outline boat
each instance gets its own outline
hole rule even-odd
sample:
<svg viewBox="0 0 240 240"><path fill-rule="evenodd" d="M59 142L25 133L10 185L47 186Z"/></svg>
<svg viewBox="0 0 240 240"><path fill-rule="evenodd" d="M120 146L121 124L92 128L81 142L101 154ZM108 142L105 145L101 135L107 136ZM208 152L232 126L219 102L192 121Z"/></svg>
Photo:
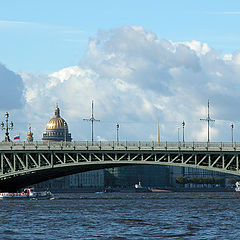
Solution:
<svg viewBox="0 0 240 240"><path fill-rule="evenodd" d="M238 182L237 181L235 185L236 185L235 191L237 192L240 192L240 183Z"/></svg>
<svg viewBox="0 0 240 240"><path fill-rule="evenodd" d="M26 188L21 192L14 193L8 192L4 192L0 193L0 199L11 199L15 198L20 199L49 199L53 198L53 194L49 191L37 192L35 192L33 188Z"/></svg>
<svg viewBox="0 0 240 240"><path fill-rule="evenodd" d="M171 190L167 189L158 188L146 187L142 187L141 182L137 183L139 184L135 184L135 191L138 192L151 192L155 193L154 192L158 193L162 192L163 193L167 193L172 192Z"/></svg>
<svg viewBox="0 0 240 240"><path fill-rule="evenodd" d="M139 184L135 184L135 192L151 192L151 189L147 187L143 187L141 184L141 182L137 183Z"/></svg>

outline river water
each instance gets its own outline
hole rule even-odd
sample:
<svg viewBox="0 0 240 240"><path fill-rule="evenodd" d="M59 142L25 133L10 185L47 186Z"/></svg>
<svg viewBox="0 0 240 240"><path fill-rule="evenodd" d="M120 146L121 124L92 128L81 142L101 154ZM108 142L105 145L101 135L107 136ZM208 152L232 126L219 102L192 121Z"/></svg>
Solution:
<svg viewBox="0 0 240 240"><path fill-rule="evenodd" d="M230 192L223 193L91 193L55 194L55 199L51 200L0 200L0 239L69 239L183 239L240 239L240 193Z"/></svg>

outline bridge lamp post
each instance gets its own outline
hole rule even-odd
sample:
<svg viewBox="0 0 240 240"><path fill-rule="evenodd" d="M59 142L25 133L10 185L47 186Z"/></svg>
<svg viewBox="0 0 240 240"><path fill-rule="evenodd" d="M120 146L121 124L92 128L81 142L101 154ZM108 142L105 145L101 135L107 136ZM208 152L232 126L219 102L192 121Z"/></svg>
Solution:
<svg viewBox="0 0 240 240"><path fill-rule="evenodd" d="M5 114L5 126L3 122L1 124L1 129L4 130L5 130L5 140L3 141L7 142L10 142L9 134L9 130L12 130L13 128L13 122L11 121L9 125L8 122L9 114L7 111Z"/></svg>
<svg viewBox="0 0 240 240"><path fill-rule="evenodd" d="M202 121L206 121L207 123L208 138L207 142L209 143L210 141L210 136L209 132L211 131L209 131L210 125L209 127L210 123L210 122L214 122L216 121L210 118L209 109L210 108L209 105L209 99L208 101L208 114L206 119L199 119Z"/></svg>
<svg viewBox="0 0 240 240"><path fill-rule="evenodd" d="M64 137L66 139L64 139L66 143L67 139L67 125L65 121L64 124Z"/></svg>
<svg viewBox="0 0 240 240"><path fill-rule="evenodd" d="M94 139L94 135L93 130L94 132L93 126L94 122L100 122L100 120L96 120L94 117L93 108L94 110L93 99L92 101L92 109L91 118L87 119L82 119L85 121L90 121L91 123L91 136L92 146L93 144Z"/></svg>
<svg viewBox="0 0 240 240"><path fill-rule="evenodd" d="M232 145L233 147L233 130L234 126L233 123L229 126L231 126L231 135Z"/></svg>
<svg viewBox="0 0 240 240"><path fill-rule="evenodd" d="M183 120L182 124L183 130L183 144L185 142L184 137L184 132L185 122Z"/></svg>
<svg viewBox="0 0 240 240"><path fill-rule="evenodd" d="M180 128L178 128L178 142L180 142L179 131L180 133Z"/></svg>
<svg viewBox="0 0 240 240"><path fill-rule="evenodd" d="M119 124L117 122L116 127L116 141L119 142Z"/></svg>

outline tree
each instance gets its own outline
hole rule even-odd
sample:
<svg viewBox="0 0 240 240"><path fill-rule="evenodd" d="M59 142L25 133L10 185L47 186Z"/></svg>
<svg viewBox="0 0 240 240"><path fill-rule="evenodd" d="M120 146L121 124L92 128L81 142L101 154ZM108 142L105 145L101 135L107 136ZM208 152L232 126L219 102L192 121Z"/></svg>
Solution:
<svg viewBox="0 0 240 240"><path fill-rule="evenodd" d="M180 184L184 184L188 183L188 179L186 177L182 176L178 176L176 179L176 183Z"/></svg>

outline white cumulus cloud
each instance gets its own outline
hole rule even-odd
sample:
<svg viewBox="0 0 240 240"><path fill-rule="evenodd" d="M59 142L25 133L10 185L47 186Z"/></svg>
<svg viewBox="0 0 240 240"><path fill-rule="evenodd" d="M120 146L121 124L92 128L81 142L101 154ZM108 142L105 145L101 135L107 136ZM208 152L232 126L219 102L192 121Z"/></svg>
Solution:
<svg viewBox="0 0 240 240"><path fill-rule="evenodd" d="M186 42L175 42L164 39L159 39L157 35L139 26L125 26L109 31L100 31L95 38L90 39L87 52L83 58L79 60L79 65L62 69L47 76L39 76L26 73L21 73L25 89L24 95L25 103L21 110L26 121L32 123L32 127L35 132L35 137L39 140L47 122L52 117L56 102L60 107L62 116L67 121L74 140L90 140L90 123L81 119L91 117L91 101L94 100L95 112L95 118L102 121L95 123L95 139L115 140L116 136L116 122L120 124L119 132L120 140L153 140L157 133L157 122L159 118L161 141L177 141L179 127L182 132L181 122L185 120L185 141L207 141L207 124L199 119L207 117L207 102L210 98L211 108L211 117L217 120L211 126L211 141L230 141L230 122L236 123L235 134L240 134L237 125L240 118L240 113L238 112L240 84L239 51L222 56L217 50L211 48L208 44L193 40Z"/></svg>

